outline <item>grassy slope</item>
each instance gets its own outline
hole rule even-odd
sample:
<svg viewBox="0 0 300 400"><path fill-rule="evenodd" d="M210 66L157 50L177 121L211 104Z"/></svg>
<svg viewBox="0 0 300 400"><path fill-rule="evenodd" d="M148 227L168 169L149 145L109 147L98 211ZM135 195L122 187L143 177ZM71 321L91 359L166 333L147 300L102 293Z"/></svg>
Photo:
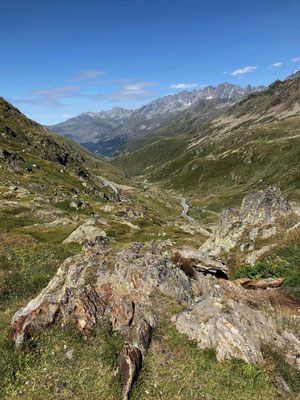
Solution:
<svg viewBox="0 0 300 400"><path fill-rule="evenodd" d="M0 176L1 182L21 180L25 185L29 183L42 183L48 187L56 185L60 187L78 188L82 188L82 179L80 179L80 171L84 171L88 176L86 180L95 184L94 171L101 171L101 175L111 180L118 181L122 181L122 176L118 170L102 160L71 140L54 134L38 124L28 119L15 108L0 97L0 124L1 148L13 154L14 156L22 158L24 162L17 160L17 167L12 167L8 164L1 161Z"/></svg>

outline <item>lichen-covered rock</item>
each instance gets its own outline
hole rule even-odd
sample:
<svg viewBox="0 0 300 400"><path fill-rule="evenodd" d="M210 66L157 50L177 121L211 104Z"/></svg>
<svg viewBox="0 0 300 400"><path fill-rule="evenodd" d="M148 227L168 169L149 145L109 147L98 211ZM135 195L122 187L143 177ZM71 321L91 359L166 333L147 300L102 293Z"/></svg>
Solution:
<svg viewBox="0 0 300 400"><path fill-rule="evenodd" d="M145 243L135 243L127 250L111 255L111 249L107 246L108 238L100 237L94 242L89 242L83 247L85 256L77 256L66 260L48 285L38 296L14 315L12 322L12 335L17 347L38 328L52 324L59 315L63 324L72 321L85 336L89 336L91 331L96 325L100 325L105 321L110 321L113 329L118 331L127 338L129 345L119 358L124 387L123 394L126 400L136 375L141 366L140 357L149 348L152 328L156 325L159 312L151 299L159 292L167 296L172 296L180 303L187 306L191 304L193 296L192 286L188 278L171 260L165 248L172 245L170 241ZM114 269L109 268L110 263L114 263Z"/></svg>
<svg viewBox="0 0 300 400"><path fill-rule="evenodd" d="M203 276L199 282L198 288L202 298L200 302L196 302L193 308L172 317L172 321L180 333L187 334L189 338L197 341L198 347L203 349L212 348L216 350L216 356L219 361L232 358L239 358L248 363L258 363L264 359L261 350L262 344L269 344L275 347L290 349L286 352L288 362L298 369L300 345L300 341L293 335L286 333L280 335L277 331L274 322L266 313L259 309L260 305L250 291L242 288L238 283L219 279L212 276Z"/></svg>
<svg viewBox="0 0 300 400"><path fill-rule="evenodd" d="M250 224L254 225L259 224L269 224L273 222L279 214L284 214L288 213L291 209L290 204L286 201L279 188L275 186L276 187L270 187L265 190L262 190L258 192L248 194L244 199L242 203L241 210L241 215L244 222Z"/></svg>
<svg viewBox="0 0 300 400"><path fill-rule="evenodd" d="M252 266L254 266L259 257L268 252L273 248L276 247L276 243L271 245L264 246L258 250L254 251L247 255L246 259L245 260L246 264L248 264Z"/></svg>
<svg viewBox="0 0 300 400"><path fill-rule="evenodd" d="M223 210L220 216L219 221L215 229L214 234L209 240L202 245L200 249L204 252L218 255L223 251L227 252L237 245L238 242L247 229L249 230L248 237L251 243L259 234L258 229L259 227L273 223L278 216L286 214L290 212L291 208L290 204L286 201L278 187L271 187L255 193L248 194L244 199L240 210L234 209L227 209ZM268 232L274 235L274 230Z"/></svg>
<svg viewBox="0 0 300 400"><path fill-rule="evenodd" d="M229 270L225 263L221 259L217 257L203 252L195 248L189 247L185 247L178 250L178 252L182 258L187 259L191 261L195 270L204 273L209 273L223 278L227 277Z"/></svg>
<svg viewBox="0 0 300 400"><path fill-rule="evenodd" d="M80 244L81 244L86 241L90 240L94 240L97 236L106 236L106 232L102 229L94 225L94 221L89 220L80 226L69 235L63 242L63 243L67 243L76 242Z"/></svg>
<svg viewBox="0 0 300 400"><path fill-rule="evenodd" d="M173 317L173 322L179 331L196 340L201 348L216 348L218 361L228 357L241 358L247 362L257 363L262 360L261 345L266 342L278 346L286 346L288 361L296 365L299 352L299 340L289 333L278 334L271 319L260 309L260 305L252 295L258 291L249 291L236 282L220 279L210 274L204 274L197 269L193 278L189 278L173 261L173 243L169 240L144 243L133 243L128 249L118 252L109 246L109 238L99 237L94 241L86 243L83 247L83 254L67 259L43 291L25 307L21 308L14 316L12 322L12 336L17 347L38 328L52 324L59 317L62 324L72 322L88 338L94 327L109 322L113 330L119 331L127 341L118 358L123 385L123 399L127 400L150 344L152 331L160 318L170 318L167 309L170 300L180 303L184 311ZM211 263L217 259L208 258Z"/></svg>

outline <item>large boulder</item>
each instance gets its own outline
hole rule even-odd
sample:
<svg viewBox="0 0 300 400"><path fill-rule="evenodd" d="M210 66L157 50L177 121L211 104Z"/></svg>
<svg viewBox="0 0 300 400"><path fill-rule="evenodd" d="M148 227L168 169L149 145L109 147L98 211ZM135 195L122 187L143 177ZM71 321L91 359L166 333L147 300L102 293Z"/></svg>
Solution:
<svg viewBox="0 0 300 400"><path fill-rule="evenodd" d="M63 242L63 243L67 243L76 242L80 244L81 244L89 240L93 240L98 236L106 236L106 232L102 229L94 225L94 221L95 220L91 219L86 222L73 231Z"/></svg>
<svg viewBox="0 0 300 400"><path fill-rule="evenodd" d="M101 237L94 242L88 242L84 247L85 255L67 259L45 289L25 307L19 310L14 316L12 322L12 336L17 347L38 328L52 324L59 315L63 324L72 321L85 336L89 336L92 328L109 320L113 329L118 331L126 337L129 343L120 354L119 361L123 384L123 398L127 399L135 378L141 366L142 355L149 347L152 328L156 325L159 312L152 299L159 293L175 299L181 304L188 306L192 303L193 294L191 284L187 276L175 265L164 251L165 247L171 245L170 241L148 243L135 243L127 250L111 257L106 238ZM114 270L108 267L114 262Z"/></svg>
<svg viewBox="0 0 300 400"><path fill-rule="evenodd" d="M221 214L213 235L210 239L201 246L202 251L217 255L224 251L227 252L237 245L239 241L246 231L250 231L248 235L249 241L252 242L258 234L258 227L271 224L281 215L285 215L289 213L291 209L290 205L285 199L278 187L272 187L255 193L251 193L246 196L242 203L241 209L224 209Z"/></svg>

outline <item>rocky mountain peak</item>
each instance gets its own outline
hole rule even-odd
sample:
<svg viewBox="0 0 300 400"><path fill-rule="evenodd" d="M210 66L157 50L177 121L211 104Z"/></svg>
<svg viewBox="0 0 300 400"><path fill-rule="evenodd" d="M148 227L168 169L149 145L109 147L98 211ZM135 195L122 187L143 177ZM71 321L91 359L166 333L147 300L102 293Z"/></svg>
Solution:
<svg viewBox="0 0 300 400"><path fill-rule="evenodd" d="M291 75L286 78L286 80L288 80L300 78L300 69L297 70Z"/></svg>

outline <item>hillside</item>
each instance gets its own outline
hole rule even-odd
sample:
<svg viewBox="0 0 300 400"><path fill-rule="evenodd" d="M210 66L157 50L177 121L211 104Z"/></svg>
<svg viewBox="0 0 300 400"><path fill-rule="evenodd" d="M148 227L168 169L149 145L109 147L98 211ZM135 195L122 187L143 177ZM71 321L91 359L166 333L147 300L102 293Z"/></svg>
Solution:
<svg viewBox="0 0 300 400"><path fill-rule="evenodd" d="M266 91L252 94L232 107L225 113L214 120L209 124L200 125L191 132L179 136L158 141L140 150L114 160L113 164L119 167L131 176L142 176L151 182L160 182L164 187L181 191L188 191L192 194L216 198L211 202L210 207L221 207L230 203L232 197L239 199L241 195L255 188L260 188L276 182L293 196L299 197L299 158L300 142L299 138L300 128L300 79L294 79L282 82L277 81L268 87Z"/></svg>
<svg viewBox="0 0 300 400"><path fill-rule="evenodd" d="M54 134L46 128L27 118L14 107L2 98L0 98L0 117L1 151L0 155L1 163L1 167L0 174L2 183L19 180L23 180L25 185L40 187L43 190L51 189L53 185L58 185L61 190L64 186L77 187L82 187L82 181L93 185L97 184L95 177L93 173L94 169L100 170L104 178L117 180L121 178L121 174L114 168L95 155L78 145L77 143Z"/></svg>

